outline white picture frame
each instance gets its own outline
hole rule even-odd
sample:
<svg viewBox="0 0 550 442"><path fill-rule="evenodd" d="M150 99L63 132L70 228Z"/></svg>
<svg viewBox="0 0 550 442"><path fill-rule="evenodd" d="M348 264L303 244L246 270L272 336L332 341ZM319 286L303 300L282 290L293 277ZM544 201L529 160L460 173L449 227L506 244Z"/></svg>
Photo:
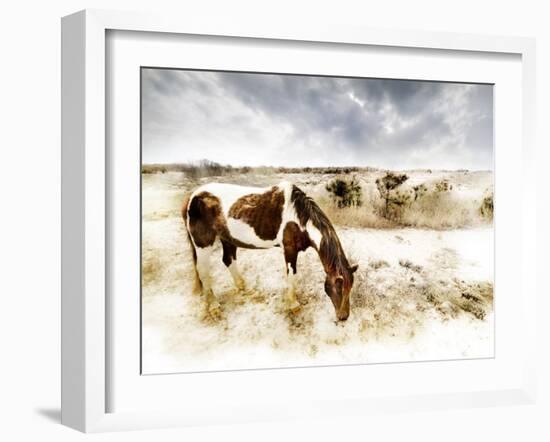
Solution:
<svg viewBox="0 0 550 442"><path fill-rule="evenodd" d="M292 42L337 43L343 45L374 45L383 48L397 47L407 49L421 48L445 51L466 51L475 53L480 57L487 53L511 54L521 57L521 121L516 122L521 132L522 173L525 178L534 170L535 45L533 40L527 38L380 30L308 24L298 28L283 24L249 23L210 23L184 17L154 16L150 14L87 10L63 18L62 23L62 423L81 431L89 432L276 419L291 417L324 416L338 414L362 414L376 410L393 411L532 403L535 399L535 319L536 315L535 252L536 194L525 184L521 189L521 263L517 280L521 285L521 324L524 352L519 355L522 373L501 388L459 392L429 392L411 395L388 394L375 397L341 397L328 400L317 398L306 401L309 406L298 406L292 401L268 405L232 398L222 406L192 411L182 406L180 411L109 411L108 396L112 386L108 374L112 356L107 337L110 313L107 295L108 277L109 203L106 120L108 116L106 74L106 33L110 31L131 31L257 39Z"/></svg>

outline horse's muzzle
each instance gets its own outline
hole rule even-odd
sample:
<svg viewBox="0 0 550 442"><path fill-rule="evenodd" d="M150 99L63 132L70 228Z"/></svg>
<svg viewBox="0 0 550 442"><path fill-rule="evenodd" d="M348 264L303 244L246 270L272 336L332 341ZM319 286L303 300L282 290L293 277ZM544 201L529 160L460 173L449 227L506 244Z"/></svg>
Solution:
<svg viewBox="0 0 550 442"><path fill-rule="evenodd" d="M346 312L339 312L337 313L337 317L339 321L344 321L348 319L350 312L348 311Z"/></svg>

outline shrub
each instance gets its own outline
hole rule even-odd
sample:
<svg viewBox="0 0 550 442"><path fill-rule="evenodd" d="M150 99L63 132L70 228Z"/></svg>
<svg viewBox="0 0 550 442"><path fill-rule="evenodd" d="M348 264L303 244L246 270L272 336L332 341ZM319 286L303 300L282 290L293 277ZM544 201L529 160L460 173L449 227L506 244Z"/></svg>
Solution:
<svg viewBox="0 0 550 442"><path fill-rule="evenodd" d="M442 180L440 181L435 183L435 190L438 192L448 192L452 190L453 188L452 184L449 183L448 180Z"/></svg>
<svg viewBox="0 0 550 442"><path fill-rule="evenodd" d="M389 171L386 175L376 180L376 185L381 197L385 202L384 218L385 217L389 219L393 216L390 214L396 210L391 211L392 207L390 206L401 206L406 202L406 198L402 198L400 192L391 192L403 184L409 177L405 174L399 174Z"/></svg>
<svg viewBox="0 0 550 442"><path fill-rule="evenodd" d="M480 214L484 219L491 220L493 219L494 206L493 199L493 194L484 197L482 201L481 205L479 209Z"/></svg>
<svg viewBox="0 0 550 442"><path fill-rule="evenodd" d="M325 187L333 200L339 208L348 207L354 207L361 206L362 202L362 190L360 185L355 176L350 179L346 178L336 178L329 182Z"/></svg>
<svg viewBox="0 0 550 442"><path fill-rule="evenodd" d="M415 193L415 195L414 199L416 200L420 198L421 198L428 193L428 189L426 185L423 183L413 187L413 189Z"/></svg>

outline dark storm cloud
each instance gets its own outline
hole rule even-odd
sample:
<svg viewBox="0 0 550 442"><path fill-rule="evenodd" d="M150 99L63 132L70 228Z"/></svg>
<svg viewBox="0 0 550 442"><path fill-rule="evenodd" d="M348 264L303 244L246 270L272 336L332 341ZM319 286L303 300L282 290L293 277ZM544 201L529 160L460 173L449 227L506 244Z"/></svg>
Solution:
<svg viewBox="0 0 550 442"><path fill-rule="evenodd" d="M382 167L481 168L492 169L492 86L397 80L363 79L236 73L225 73L147 69L143 73L143 150L145 162L180 162L206 158L231 164L316 165L370 165Z"/></svg>

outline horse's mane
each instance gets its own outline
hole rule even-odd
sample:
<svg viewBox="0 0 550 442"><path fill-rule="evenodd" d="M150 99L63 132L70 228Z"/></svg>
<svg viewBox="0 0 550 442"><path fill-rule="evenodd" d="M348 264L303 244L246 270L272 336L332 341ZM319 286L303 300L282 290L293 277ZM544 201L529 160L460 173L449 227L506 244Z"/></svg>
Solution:
<svg viewBox="0 0 550 442"><path fill-rule="evenodd" d="M321 232L322 238L321 242L318 246L321 259L325 265L332 269L350 268L346 257L336 232L332 224L327 216L312 198L308 196L297 186L293 185L291 195L291 199L297 214L301 226L305 228L309 221Z"/></svg>

